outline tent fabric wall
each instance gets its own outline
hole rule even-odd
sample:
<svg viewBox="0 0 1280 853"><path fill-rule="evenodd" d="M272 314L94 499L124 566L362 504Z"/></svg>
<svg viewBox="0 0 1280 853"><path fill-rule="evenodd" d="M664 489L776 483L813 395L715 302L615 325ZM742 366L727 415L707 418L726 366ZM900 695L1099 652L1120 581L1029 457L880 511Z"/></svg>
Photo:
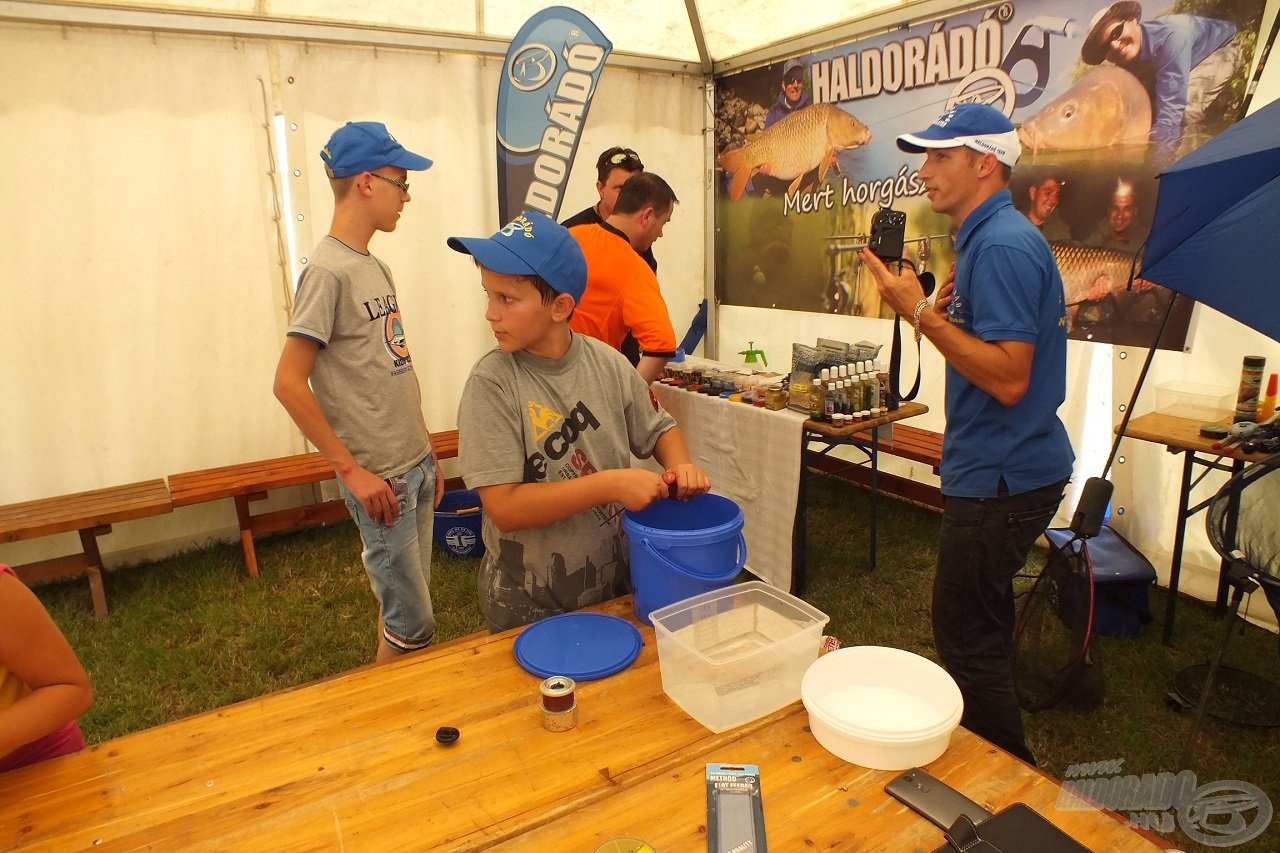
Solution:
<svg viewBox="0 0 1280 853"><path fill-rule="evenodd" d="M274 181L271 127L276 113L284 115L290 164L295 210L286 212L301 256L328 230L333 201L317 153L334 129L348 119L382 119L404 143L434 158L434 169L412 177L413 195L394 234L376 236L371 246L394 270L430 429L452 429L468 367L492 345L474 264L445 245L446 236L496 231L494 109L500 60L482 56L24 24L0 29L0 71L6 82L0 150L10 165L0 218L6 310L0 316L0 390L8 412L0 441L0 503L14 502L307 450L270 390L293 292L275 219L280 194ZM657 244L664 294L681 332L703 295L704 178L700 153L706 91L700 77L605 69L561 208L566 216L596 201L594 163L598 150L628 144L672 184L681 201L666 238ZM118 526L102 543L110 565L230 534L235 518L228 502ZM69 535L4 546L0 559L18 563L66 552L76 539Z"/></svg>

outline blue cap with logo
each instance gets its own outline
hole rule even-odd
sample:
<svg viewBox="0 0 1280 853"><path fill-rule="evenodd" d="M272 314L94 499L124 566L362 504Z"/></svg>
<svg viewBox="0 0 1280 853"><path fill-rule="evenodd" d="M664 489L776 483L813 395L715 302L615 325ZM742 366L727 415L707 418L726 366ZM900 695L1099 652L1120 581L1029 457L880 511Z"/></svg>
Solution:
<svg viewBox="0 0 1280 853"><path fill-rule="evenodd" d="M990 105L978 103L961 103L944 113L929 127L918 133L903 134L897 137L897 145L900 150L910 153L922 153L929 149L967 147L980 152L994 154L998 161L1010 167L1015 165L1021 153L1021 146L1012 123L1004 114Z"/></svg>
<svg viewBox="0 0 1280 853"><path fill-rule="evenodd" d="M344 178L386 166L400 167L407 170L422 171L431 167L432 160L407 150L390 134L385 125L379 122L349 122L335 132L321 151L321 156L326 165L326 172L330 178Z"/></svg>
<svg viewBox="0 0 1280 853"><path fill-rule="evenodd" d="M516 275L537 275L557 292L572 296L576 303L580 302L587 284L587 267L584 255L578 243L565 228L544 215L534 211L525 211L489 238L469 237L450 237L446 243L456 251L472 255L483 267L498 273Z"/></svg>

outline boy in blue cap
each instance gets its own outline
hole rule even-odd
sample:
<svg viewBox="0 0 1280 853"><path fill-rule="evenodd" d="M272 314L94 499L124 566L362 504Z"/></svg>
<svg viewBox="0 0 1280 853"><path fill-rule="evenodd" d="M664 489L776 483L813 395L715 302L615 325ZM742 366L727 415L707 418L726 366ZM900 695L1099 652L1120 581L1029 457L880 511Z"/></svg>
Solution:
<svg viewBox="0 0 1280 853"><path fill-rule="evenodd" d="M711 485L705 472L691 462L687 445L671 416L657 409L646 384L624 356L604 343L571 331L567 321L586 288L587 270L582 251L566 229L537 212L526 212L489 238L449 238L450 248L474 256L487 298L486 316L498 345L475 364L464 389L458 415L460 468L467 485L478 490L484 509L483 538L486 548L478 578L480 603L491 632L497 632L607 600L629 591L629 567L621 534L617 504L634 512L668 496L686 498L706 493ZM654 455L666 470L661 474L631 466L631 454L644 458Z"/></svg>
<svg viewBox="0 0 1280 853"><path fill-rule="evenodd" d="M956 226L956 262L931 309L915 273L893 273L869 250L859 255L875 276L881 296L900 316L913 318L917 339L927 336L946 360L946 432L940 470L944 507L932 601L933 634L939 657L960 688L965 702L961 724L1030 763L1035 759L1027 746L1013 681L1014 577L1023 567L1030 549L1055 515L1075 460L1065 427L1056 414L1065 397L1067 324L1062 280L1048 243L1034 225L1013 207L1007 181L1022 149L1011 122L987 104L966 103L955 106L922 132L897 137L900 150L927 155L919 174L933 211L948 215Z"/></svg>
<svg viewBox="0 0 1280 853"><path fill-rule="evenodd" d="M380 608L377 662L426 647L432 640L435 622L429 589L433 512L442 495L443 482L423 417L421 394L406 340L390 269L369 253L368 245L375 231L392 232L409 197L408 172L429 169L431 161L402 147L380 122L349 122L334 133L320 153L336 200L330 231L317 247L299 281L291 322L275 377L274 392L302 432L333 467L347 505L360 530L364 545L362 558Z"/></svg>

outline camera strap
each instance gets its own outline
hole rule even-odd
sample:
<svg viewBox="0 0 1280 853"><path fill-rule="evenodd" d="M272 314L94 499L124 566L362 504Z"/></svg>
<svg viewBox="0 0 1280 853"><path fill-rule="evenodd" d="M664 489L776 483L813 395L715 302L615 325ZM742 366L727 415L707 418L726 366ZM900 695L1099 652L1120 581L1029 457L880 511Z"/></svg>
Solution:
<svg viewBox="0 0 1280 853"><path fill-rule="evenodd" d="M890 379L889 400L889 410L896 410L900 403L914 400L920 389L922 375L921 354L921 342L916 339L917 359L917 370L915 379L911 388L905 395L901 392L900 375L902 360L902 340L900 320L905 319L895 314L892 339L889 372ZM934 279L931 272L919 274L926 299L933 294L934 287ZM899 263L909 265L915 272L915 266L911 261L904 259Z"/></svg>
<svg viewBox="0 0 1280 853"><path fill-rule="evenodd" d="M901 369L902 353L901 317L895 315L892 339L889 371L890 379L890 389L889 410L898 409L899 403L914 400L919 392L922 373L920 363L921 343L916 341L917 357L917 370L914 382L910 390L903 396L899 378Z"/></svg>

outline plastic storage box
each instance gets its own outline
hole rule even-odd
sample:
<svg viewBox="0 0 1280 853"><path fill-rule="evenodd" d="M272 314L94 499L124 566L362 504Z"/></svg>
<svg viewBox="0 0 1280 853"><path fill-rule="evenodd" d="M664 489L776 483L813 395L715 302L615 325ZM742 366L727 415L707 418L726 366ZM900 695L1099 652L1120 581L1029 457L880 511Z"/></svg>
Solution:
<svg viewBox="0 0 1280 853"><path fill-rule="evenodd" d="M473 558L483 556L485 549L481 536L483 515L482 506L475 490L447 491L434 515L434 536L441 549L450 556L457 558Z"/></svg>
<svg viewBox="0 0 1280 853"><path fill-rule="evenodd" d="M718 733L760 717L800 699L800 683L807 667L817 659L822 631L830 617L800 599L760 581L754 581L708 592L662 607L651 614L656 636L663 689L672 700L706 728Z"/></svg>
<svg viewBox="0 0 1280 853"><path fill-rule="evenodd" d="M1156 389L1156 409L1159 413L1172 415L1205 422L1213 422L1220 421L1232 413L1235 400L1231 389L1217 386L1181 381L1174 381L1159 385Z"/></svg>

